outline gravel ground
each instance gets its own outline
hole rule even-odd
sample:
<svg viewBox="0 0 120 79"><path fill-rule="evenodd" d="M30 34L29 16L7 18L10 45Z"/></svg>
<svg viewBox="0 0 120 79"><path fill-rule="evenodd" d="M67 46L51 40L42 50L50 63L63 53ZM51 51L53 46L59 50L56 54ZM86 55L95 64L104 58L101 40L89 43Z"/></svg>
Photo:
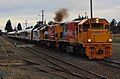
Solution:
<svg viewBox="0 0 120 79"><path fill-rule="evenodd" d="M0 59L0 78L7 79L61 79L63 78L54 75L50 73L39 70L31 66L35 66L34 65L30 66L32 65L26 65L26 62L22 60L20 60L19 56L17 60L16 57L12 58L10 57L12 56L5 57L4 52L2 51L0 51L1 56ZM23 55L27 56L27 52L23 51L20 51L22 50L16 47L13 47L15 51L19 52L21 54L25 54ZM42 62L41 60L41 64L42 66ZM32 58L33 60L35 59L33 58ZM21 63L23 64L18 64ZM12 55L11 53L10 55ZM29 56L28 58L30 58Z"/></svg>
<svg viewBox="0 0 120 79"><path fill-rule="evenodd" d="M1 75L3 75L3 78L8 79L29 79L27 78L31 79L35 79L33 78L38 79L38 77L39 75L35 73L35 70L31 70L31 68L25 67L24 66L22 67L17 66L19 67L9 66L5 67L3 66L1 67L0 68L1 70L0 71L4 72L5 74L2 73ZM34 76L31 77L31 74L32 76L34 71Z"/></svg>

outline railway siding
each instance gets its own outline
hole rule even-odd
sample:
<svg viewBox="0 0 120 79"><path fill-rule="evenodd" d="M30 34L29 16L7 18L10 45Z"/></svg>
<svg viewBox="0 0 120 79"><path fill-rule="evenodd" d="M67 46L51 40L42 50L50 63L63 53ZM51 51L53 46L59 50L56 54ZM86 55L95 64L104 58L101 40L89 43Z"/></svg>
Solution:
<svg viewBox="0 0 120 79"><path fill-rule="evenodd" d="M68 61L78 66L83 67L87 69L95 72L101 74L101 75L106 76L111 79L115 79L113 78L118 79L119 79L120 75L120 69L118 68L116 68L110 65L111 66L107 65L97 62L92 61L94 60L88 60L83 58L73 57L69 57L71 56L67 57L66 54L60 54L62 55L58 54L57 56L57 52L52 51L52 53L49 53L51 52L46 50L48 53L56 57L61 59L62 60ZM39 48L39 49L36 50L43 50L43 47L42 49Z"/></svg>
<svg viewBox="0 0 120 79"><path fill-rule="evenodd" d="M68 66L65 67L63 66L64 68L69 68L67 70L71 70L72 69L72 70L77 70L72 67ZM57 58L56 59L54 59L54 61L56 64L60 64L60 62L58 62ZM49 57L47 57L46 53L45 55L40 55L51 60ZM93 71L92 74L96 74ZM104 78L104 76L101 76L101 78ZM32 49L27 49L28 51ZM27 54L27 57L29 56L29 54ZM32 51L32 52L35 52L35 50ZM79 71L79 72L81 74L82 72ZM38 56L39 52L37 53ZM85 69L82 69L82 70L85 70ZM41 59L42 57L40 57ZM64 62L62 64L64 64ZM53 59L52 59L53 62ZM74 72L74 71L71 71ZM89 71L86 71L89 72ZM86 75L86 74L84 76ZM39 49L38 49L39 50ZM49 51L50 52L50 51ZM32 55L33 56L33 55ZM63 59L64 60L64 59ZM78 70L78 69L77 69ZM83 74L82 74L83 75ZM98 74L97 74L98 75ZM99 75L100 76L100 75Z"/></svg>
<svg viewBox="0 0 120 79"><path fill-rule="evenodd" d="M48 79L54 78L61 79L66 79L64 78L59 77L61 76L57 76L51 73L47 73L39 71L37 70L39 69L32 68L31 65L36 65L38 64L31 62L33 61L26 60L23 58L19 56L18 55L16 52L16 51L13 45L10 45L10 43L1 37L0 36L1 45L3 46L1 50L3 51L1 52L0 52L2 56L2 58L0 58L0 78L11 79L37 79L41 78ZM7 54L8 56L5 55ZM5 52L6 50L6 54Z"/></svg>
<svg viewBox="0 0 120 79"><path fill-rule="evenodd" d="M45 54L41 53L41 54L42 55L38 55L40 54L40 52L41 51L36 51L30 48L28 49L26 50L28 51L24 50L23 51L26 52L27 53L21 56L27 59L29 58L29 60L34 60L36 63L36 61L39 62L37 61L41 62L38 64L42 64L41 61L41 57L43 62L44 60L43 64L47 63L47 66L50 68L52 67L50 66L54 66L53 65L58 67L60 68L58 70L62 71L60 70L63 69L62 72L64 69L64 73L65 71L67 75L68 74L73 76L75 76L70 78L73 79L74 77L78 77L78 79L80 78L84 79L85 78L91 78L89 79L93 78L97 78L98 76L98 79L105 78L105 77L100 75L88 70L82 69L84 68L76 67L73 65L70 66L70 63L65 62L60 60L60 59L53 58L52 56ZM22 50L23 49L19 48L19 51L21 51L22 51ZM50 63L52 63L52 65L51 65ZM54 68L55 70L57 69L55 68ZM17 52L19 53L21 52L19 52ZM36 54L38 53L39 53L39 54ZM46 62L50 62L48 63ZM30 53L31 52L33 53Z"/></svg>

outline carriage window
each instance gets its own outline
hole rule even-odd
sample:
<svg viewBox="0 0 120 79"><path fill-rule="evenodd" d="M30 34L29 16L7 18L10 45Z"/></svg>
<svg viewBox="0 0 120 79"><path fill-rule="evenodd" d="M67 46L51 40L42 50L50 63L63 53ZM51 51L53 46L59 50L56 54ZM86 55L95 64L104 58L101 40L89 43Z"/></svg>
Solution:
<svg viewBox="0 0 120 79"><path fill-rule="evenodd" d="M105 29L105 27L103 27L103 24L97 23L93 23L92 26L93 29Z"/></svg>
<svg viewBox="0 0 120 79"><path fill-rule="evenodd" d="M38 36L38 32L36 31L34 32L35 36Z"/></svg>
<svg viewBox="0 0 120 79"><path fill-rule="evenodd" d="M23 36L27 36L27 32L22 33L25 35Z"/></svg>

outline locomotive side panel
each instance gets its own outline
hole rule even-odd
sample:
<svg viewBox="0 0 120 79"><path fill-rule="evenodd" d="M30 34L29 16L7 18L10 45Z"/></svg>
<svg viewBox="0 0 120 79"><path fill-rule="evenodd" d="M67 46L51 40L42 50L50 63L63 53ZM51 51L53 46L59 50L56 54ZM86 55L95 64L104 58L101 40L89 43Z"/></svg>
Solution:
<svg viewBox="0 0 120 79"><path fill-rule="evenodd" d="M75 34L76 36L75 31L76 27L74 22L69 22L71 23L68 23L67 29L68 27L67 34L67 40L70 41L75 41Z"/></svg>

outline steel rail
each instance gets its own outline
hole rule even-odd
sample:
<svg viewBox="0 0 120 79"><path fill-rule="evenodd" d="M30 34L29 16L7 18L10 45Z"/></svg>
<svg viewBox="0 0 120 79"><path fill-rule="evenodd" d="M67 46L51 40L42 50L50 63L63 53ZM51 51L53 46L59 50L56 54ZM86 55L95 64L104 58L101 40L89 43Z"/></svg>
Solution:
<svg viewBox="0 0 120 79"><path fill-rule="evenodd" d="M2 42L3 41L0 42L3 50L5 54L5 57L8 57L7 51L6 51L4 46Z"/></svg>
<svg viewBox="0 0 120 79"><path fill-rule="evenodd" d="M63 67L46 58L47 58L35 53L36 53L29 50L29 48L28 49L27 48L22 47L24 49L44 59L44 60L46 60L51 63L65 70L64 72L68 73L74 76L79 77L79 78L85 79L85 77L81 76L82 75L76 74L76 73L70 71L70 70L66 69L65 67ZM86 78L87 78L87 77Z"/></svg>
<svg viewBox="0 0 120 79"><path fill-rule="evenodd" d="M26 50L31 51L29 49L31 49L35 51L40 52L43 54L55 59L65 63L74 67L82 70L92 74L102 79L110 79L106 77L96 73L92 71L86 69L79 66L77 66L71 63L60 59L51 55L44 52L45 51L38 50L28 47L29 48ZM43 58L51 62L51 61L43 57L38 54L34 53L35 54L41 57L42 58ZM78 73L77 75L73 72L71 72L68 70L66 71L69 71L71 73L75 74L77 77ZM24 49L26 49L25 47ZM64 69L63 67L62 69ZM84 76L83 78L85 78ZM32 53L33 53L33 52L32 51ZM53 63L53 62L52 61L52 63ZM65 68L65 70L66 70L66 69Z"/></svg>
<svg viewBox="0 0 120 79"><path fill-rule="evenodd" d="M103 63L105 61L105 64L115 67L115 68L119 68L120 70L120 62L108 59L105 59L104 61L103 59ZM107 63L106 64L106 62L107 62Z"/></svg>
<svg viewBox="0 0 120 79"><path fill-rule="evenodd" d="M90 79L91 78L81 76L81 75L75 73L70 71L67 69L58 65L59 64L56 64L52 61L49 60L44 57L40 56L40 55L30 51L29 49L35 50L33 51L41 52L43 54L58 60L72 66L80 69L87 72L97 76L98 77L102 79L110 79L106 77L96 73L92 71L86 69L72 64L72 63L65 61L62 60L53 56L49 54L44 53L43 51L34 49L29 47L27 47L28 49L27 49L23 47L21 47L29 51L34 54L35 54L44 59L50 62L55 65L56 65L61 68L67 71L67 73L71 74L72 75L77 76L83 79L88 79L86 78Z"/></svg>

